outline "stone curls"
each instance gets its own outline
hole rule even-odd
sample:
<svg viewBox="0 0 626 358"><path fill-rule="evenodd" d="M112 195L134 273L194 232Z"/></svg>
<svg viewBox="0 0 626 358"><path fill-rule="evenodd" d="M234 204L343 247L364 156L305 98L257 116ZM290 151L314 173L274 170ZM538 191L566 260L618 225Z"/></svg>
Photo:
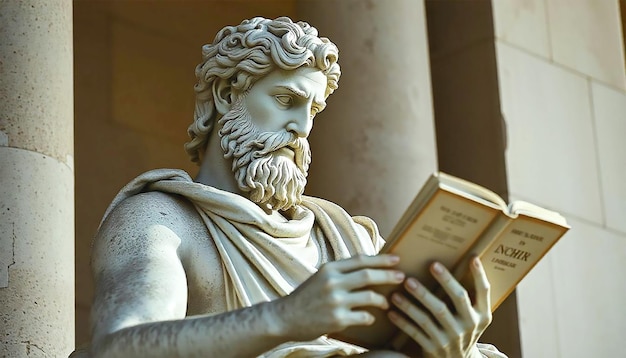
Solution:
<svg viewBox="0 0 626 358"><path fill-rule="evenodd" d="M294 70L302 66L315 67L321 70L328 78L326 96L330 95L338 86L340 71L338 63L338 48L327 38L317 36L319 31L305 22L294 22L285 16L273 20L260 17L255 17L235 26L227 26L220 30L212 43L202 46L202 62L197 66L195 71L197 82L194 87L196 94L196 102L193 122L187 130L191 140L185 144L185 149L193 162L200 162L200 155L204 152L208 137L214 125L217 114L213 97L213 86L217 79L227 80L234 91L246 92L259 79L276 69Z"/></svg>

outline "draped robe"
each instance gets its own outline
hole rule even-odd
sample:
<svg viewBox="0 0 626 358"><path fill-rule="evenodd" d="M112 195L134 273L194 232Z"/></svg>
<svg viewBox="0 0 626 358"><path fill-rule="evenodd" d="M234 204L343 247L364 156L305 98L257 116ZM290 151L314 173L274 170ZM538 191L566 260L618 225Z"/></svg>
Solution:
<svg viewBox="0 0 626 358"><path fill-rule="evenodd" d="M279 298L289 294L299 285L316 272L320 265L326 262L350 257L359 254L374 255L381 249L384 243L374 222L369 218L357 216L352 217L337 205L322 199L304 196L301 205L293 209L289 219L285 221L277 220L245 197L195 182L182 170L158 169L144 173L125 186L115 198L104 215L102 222L118 204L128 197L144 192L157 191L183 196L193 204L204 222L210 235L206 240L213 240L220 256L223 270L228 311ZM323 336L308 342L287 342L262 355L261 357L322 357L353 354L363 352L362 348ZM491 346L483 345L480 351L490 357Z"/></svg>

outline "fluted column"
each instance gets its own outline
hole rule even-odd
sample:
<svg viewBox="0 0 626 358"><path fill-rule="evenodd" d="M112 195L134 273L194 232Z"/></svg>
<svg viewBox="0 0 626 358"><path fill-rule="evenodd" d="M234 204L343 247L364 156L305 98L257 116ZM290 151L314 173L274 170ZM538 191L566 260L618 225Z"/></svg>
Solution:
<svg viewBox="0 0 626 358"><path fill-rule="evenodd" d="M307 193L337 202L352 214L366 215L375 219L383 235L389 233L428 176L437 166L425 18L423 1L409 0L376 1L366 0L317 1L301 0L297 2L297 19L306 21L319 30L321 36L329 37L339 48L339 62L343 70L338 91L329 98L327 109L317 117L310 137L313 156Z"/></svg>
<svg viewBox="0 0 626 358"><path fill-rule="evenodd" d="M74 200L73 133L72 0L0 0L0 357L63 357L68 355L74 347Z"/></svg>

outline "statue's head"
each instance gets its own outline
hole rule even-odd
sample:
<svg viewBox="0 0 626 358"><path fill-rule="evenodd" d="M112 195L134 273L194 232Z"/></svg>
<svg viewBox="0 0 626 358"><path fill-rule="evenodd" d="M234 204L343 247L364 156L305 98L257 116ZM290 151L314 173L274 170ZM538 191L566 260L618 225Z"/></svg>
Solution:
<svg viewBox="0 0 626 358"><path fill-rule="evenodd" d="M217 35L213 43L202 46L203 62L196 67L197 83L194 88L196 93L194 120L188 131L191 140L184 146L192 161L200 163L204 154L213 129L217 127L225 158L232 159L232 169L240 189L248 193L251 200L275 209L287 209L299 203L304 188L310 157L307 139L309 129L263 126L257 124L272 121L279 123L279 119L260 118L259 114L281 117L284 113L279 109L291 107L291 101L309 100L310 119L323 108L324 100L336 89L340 73L337 47L326 38L318 37L317 30L304 22L295 23L284 17L273 20L258 17L250 20L244 20L240 25L224 27ZM283 84L292 81L300 81L301 86L284 85L285 93L272 94L271 101L257 101L261 91L254 86L259 82L259 87L274 85L278 89L281 80ZM292 157L277 155L281 148L289 148Z"/></svg>

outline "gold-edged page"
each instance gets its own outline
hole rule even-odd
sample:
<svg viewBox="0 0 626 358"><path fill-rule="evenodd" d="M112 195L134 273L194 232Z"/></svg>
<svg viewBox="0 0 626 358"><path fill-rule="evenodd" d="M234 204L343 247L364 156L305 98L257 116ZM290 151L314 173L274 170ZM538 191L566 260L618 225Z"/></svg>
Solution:
<svg viewBox="0 0 626 358"><path fill-rule="evenodd" d="M484 187L477 184L451 175L441 172L438 175L441 187L456 192L460 195L469 197L469 198L483 203L486 205L494 205L504 211L508 211L508 206L504 199L494 192Z"/></svg>
<svg viewBox="0 0 626 358"><path fill-rule="evenodd" d="M551 222L560 226L569 227L567 223L565 218L559 213L536 205L525 201L518 200L513 202L509 205L509 210L512 214L517 215L525 215L537 218L542 220Z"/></svg>
<svg viewBox="0 0 626 358"><path fill-rule="evenodd" d="M511 220L508 225L480 257L491 285L491 297L492 311L494 311L513 290L516 286L569 228L531 217L520 215L517 219Z"/></svg>

